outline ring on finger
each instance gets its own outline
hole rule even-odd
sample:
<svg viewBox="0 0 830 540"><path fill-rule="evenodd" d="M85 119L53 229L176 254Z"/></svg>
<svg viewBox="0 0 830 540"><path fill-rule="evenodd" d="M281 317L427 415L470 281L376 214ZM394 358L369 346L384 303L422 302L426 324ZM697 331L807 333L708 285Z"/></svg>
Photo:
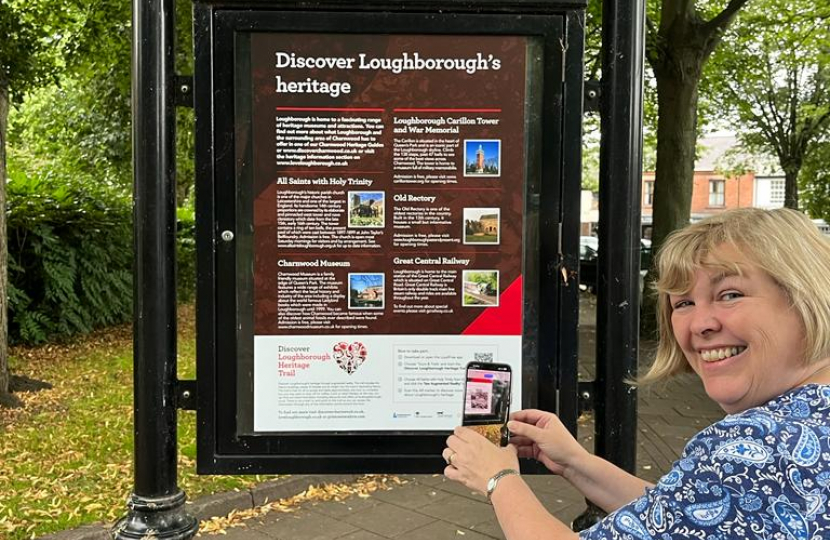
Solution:
<svg viewBox="0 0 830 540"><path fill-rule="evenodd" d="M448 465L453 466L453 459L457 453L453 451L448 457L447 460Z"/></svg>

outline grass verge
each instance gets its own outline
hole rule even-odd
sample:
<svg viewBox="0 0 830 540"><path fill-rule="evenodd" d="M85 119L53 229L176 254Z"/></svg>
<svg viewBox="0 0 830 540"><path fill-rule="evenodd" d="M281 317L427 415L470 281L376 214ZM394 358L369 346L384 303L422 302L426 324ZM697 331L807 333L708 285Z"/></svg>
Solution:
<svg viewBox="0 0 830 540"><path fill-rule="evenodd" d="M11 352L12 373L51 383L52 389L15 394L25 403L21 409L0 409L0 538L15 540L31 538L93 522L112 522L126 513L126 500L133 487L132 463L133 441L132 405L132 328L128 325L96 332L70 343L29 348L13 348ZM179 485L192 500L206 494L249 487L270 477L256 476L196 476L195 471L195 411L179 411ZM191 305L179 309L178 365L180 378L195 378L195 344L194 311Z"/></svg>

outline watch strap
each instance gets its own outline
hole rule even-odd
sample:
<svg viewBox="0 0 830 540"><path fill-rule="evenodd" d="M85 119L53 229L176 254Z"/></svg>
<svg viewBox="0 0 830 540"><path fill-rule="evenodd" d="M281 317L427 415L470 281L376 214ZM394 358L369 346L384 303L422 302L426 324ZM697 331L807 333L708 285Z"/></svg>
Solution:
<svg viewBox="0 0 830 540"><path fill-rule="evenodd" d="M507 476L514 475L520 475L519 471L515 469L507 468L509 469L504 469L498 472L489 479L487 483L486 498L490 501L492 495L498 484L500 480Z"/></svg>

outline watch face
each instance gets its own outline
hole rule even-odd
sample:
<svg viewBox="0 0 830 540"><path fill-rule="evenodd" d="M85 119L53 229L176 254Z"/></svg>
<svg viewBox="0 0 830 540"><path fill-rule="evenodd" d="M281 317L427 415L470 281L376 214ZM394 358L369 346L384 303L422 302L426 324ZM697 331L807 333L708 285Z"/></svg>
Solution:
<svg viewBox="0 0 830 540"><path fill-rule="evenodd" d="M488 500L489 500L499 481L504 477L510 475L520 475L519 471L512 469L505 469L500 471L488 480L486 488L486 493Z"/></svg>

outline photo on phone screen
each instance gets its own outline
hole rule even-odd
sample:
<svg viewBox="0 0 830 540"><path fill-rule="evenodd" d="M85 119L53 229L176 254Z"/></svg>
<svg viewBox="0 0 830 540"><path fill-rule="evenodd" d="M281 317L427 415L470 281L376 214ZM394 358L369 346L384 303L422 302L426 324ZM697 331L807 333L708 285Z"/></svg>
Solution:
<svg viewBox="0 0 830 540"><path fill-rule="evenodd" d="M466 368L462 424L476 430L496 445L503 446L507 444L508 433L506 427L510 405L511 383L511 369L509 365L504 364L472 362Z"/></svg>

